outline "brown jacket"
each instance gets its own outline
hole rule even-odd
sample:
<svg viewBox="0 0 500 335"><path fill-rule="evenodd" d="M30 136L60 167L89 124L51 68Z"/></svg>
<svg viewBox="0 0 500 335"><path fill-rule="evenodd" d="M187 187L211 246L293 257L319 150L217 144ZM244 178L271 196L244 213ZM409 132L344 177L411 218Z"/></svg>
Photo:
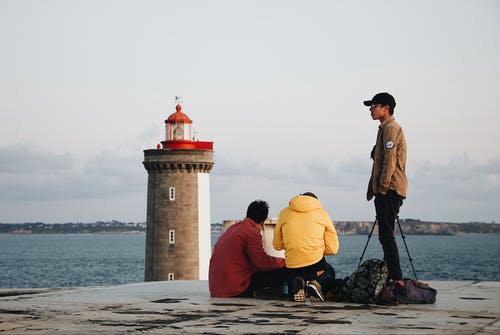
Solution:
<svg viewBox="0 0 500 335"><path fill-rule="evenodd" d="M406 157L406 142L402 128L395 120L392 116L380 124L377 136L377 140L374 152L372 172L367 191L367 200L371 200L376 193L386 194L388 190L393 190L402 196L406 198L408 183L405 171Z"/></svg>

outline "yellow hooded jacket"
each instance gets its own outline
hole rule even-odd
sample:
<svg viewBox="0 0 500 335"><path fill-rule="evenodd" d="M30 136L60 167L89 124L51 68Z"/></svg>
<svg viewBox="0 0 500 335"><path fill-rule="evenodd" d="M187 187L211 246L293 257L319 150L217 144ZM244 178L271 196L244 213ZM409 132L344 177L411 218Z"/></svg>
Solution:
<svg viewBox="0 0 500 335"><path fill-rule="evenodd" d="M289 206L281 211L278 218L278 222L275 228L273 242L274 248L278 250L285 250L285 258L287 268L298 268L308 266L318 262L326 255L336 254L339 248L338 237L332 221L328 213L323 209L319 200L310 196L300 195L295 197L289 202Z"/></svg>

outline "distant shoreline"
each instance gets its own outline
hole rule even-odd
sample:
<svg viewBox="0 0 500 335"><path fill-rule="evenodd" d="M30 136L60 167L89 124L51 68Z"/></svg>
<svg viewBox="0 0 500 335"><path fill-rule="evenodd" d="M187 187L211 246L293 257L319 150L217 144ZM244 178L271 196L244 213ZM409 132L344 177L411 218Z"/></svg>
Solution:
<svg viewBox="0 0 500 335"><path fill-rule="evenodd" d="M0 235L144 235L145 231L136 232L124 231L110 231L88 232L23 232L14 231L10 232L0 232Z"/></svg>
<svg viewBox="0 0 500 335"><path fill-rule="evenodd" d="M142 222L138 223L113 221L105 222L99 221L92 223L74 223L48 224L40 222L32 223L10 224L0 223L0 234L26 235L33 234L144 234L146 231L146 223ZM428 222L412 219L405 219L400 221L404 235L449 235L482 234L496 235L500 234L500 224L476 222L464 223L432 222ZM337 221L333 223L339 235L365 235L369 234L373 226L373 222L361 221ZM222 233L223 229L223 223L213 223L211 226L211 233L218 234ZM377 234L377 228L375 225L374 234ZM399 230L396 226L396 234L399 234Z"/></svg>

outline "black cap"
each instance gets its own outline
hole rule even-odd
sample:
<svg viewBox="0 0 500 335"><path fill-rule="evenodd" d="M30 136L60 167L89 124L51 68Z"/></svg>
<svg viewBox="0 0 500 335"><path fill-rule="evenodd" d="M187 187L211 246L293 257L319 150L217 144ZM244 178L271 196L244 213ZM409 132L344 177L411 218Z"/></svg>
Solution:
<svg viewBox="0 0 500 335"><path fill-rule="evenodd" d="M393 96L386 92L382 92L384 93L379 93L374 96L371 100L368 100L363 102L365 106L370 106L374 104L388 105L393 108L397 105Z"/></svg>
<svg viewBox="0 0 500 335"><path fill-rule="evenodd" d="M313 197L317 199L319 198L313 193L311 192L306 192L301 194L303 196L308 196Z"/></svg>

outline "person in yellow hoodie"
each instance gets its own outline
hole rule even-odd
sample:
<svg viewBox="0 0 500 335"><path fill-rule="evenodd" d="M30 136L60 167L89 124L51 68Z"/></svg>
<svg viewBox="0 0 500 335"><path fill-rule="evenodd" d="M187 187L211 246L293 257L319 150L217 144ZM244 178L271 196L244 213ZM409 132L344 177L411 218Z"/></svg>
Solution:
<svg viewBox="0 0 500 335"><path fill-rule="evenodd" d="M306 192L291 199L288 206L280 212L274 234L273 243L274 248L278 250L285 250L285 259L287 271L287 282L289 289L289 294L294 296L294 301L305 302L305 290L309 293L311 301L324 301L324 295L334 284L335 272L332 266L326 261L324 256L336 254L339 248L339 243L337 234L329 214L323 208L316 195L310 192Z"/></svg>

